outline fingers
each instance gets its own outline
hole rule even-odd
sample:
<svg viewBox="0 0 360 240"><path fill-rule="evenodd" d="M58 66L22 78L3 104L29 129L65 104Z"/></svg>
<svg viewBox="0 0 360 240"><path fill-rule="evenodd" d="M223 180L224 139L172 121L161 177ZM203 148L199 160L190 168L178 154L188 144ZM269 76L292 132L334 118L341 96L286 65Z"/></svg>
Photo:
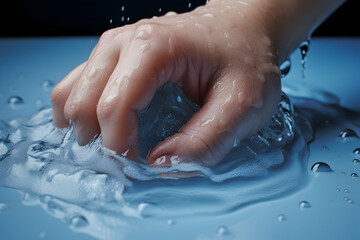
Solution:
<svg viewBox="0 0 360 240"><path fill-rule="evenodd" d="M85 62L78 66L74 69L54 87L51 93L51 100L53 108L53 116L54 124L56 127L63 128L68 126L69 122L65 117L64 114L64 107L66 102L75 83L79 78L84 68L87 63Z"/></svg>
<svg viewBox="0 0 360 240"><path fill-rule="evenodd" d="M102 35L97 45L93 51L82 72L78 77L79 80L75 83L67 100L65 106L65 118L71 120L74 126L74 131L79 145L86 145L94 136L100 132L100 129L96 113L96 107L100 97L106 84L118 61L120 52L120 38L116 36L117 32L113 30Z"/></svg>
<svg viewBox="0 0 360 240"><path fill-rule="evenodd" d="M135 34L134 40L123 50L119 60L99 101L97 112L102 134L103 145L119 154L127 153L136 151L137 145L137 114L149 104L157 88L163 84L169 79L178 79L185 67L184 63L175 63L177 53L172 48L169 44L175 44L168 39L172 38L171 34L152 25L144 25Z"/></svg>
<svg viewBox="0 0 360 240"><path fill-rule="evenodd" d="M220 81L214 83L206 98L206 103L178 133L172 136L161 143L152 150L148 157L148 164L157 167L171 166L180 162L196 162L203 165L208 166L214 165L224 158L226 154L230 151L236 138L244 139L254 133L269 119L276 108L280 92L280 84L277 77L269 77L269 79L264 85L256 79L246 78L241 79L241 73L234 72L226 74Z"/></svg>

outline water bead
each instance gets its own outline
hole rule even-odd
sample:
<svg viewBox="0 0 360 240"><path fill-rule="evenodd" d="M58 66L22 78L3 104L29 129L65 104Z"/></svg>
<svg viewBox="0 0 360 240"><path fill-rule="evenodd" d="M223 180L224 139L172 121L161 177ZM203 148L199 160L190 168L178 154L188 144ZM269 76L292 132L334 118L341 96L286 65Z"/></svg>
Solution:
<svg viewBox="0 0 360 240"><path fill-rule="evenodd" d="M280 66L281 78L283 78L290 72L291 66L291 60L289 59L285 60Z"/></svg>
<svg viewBox="0 0 360 240"><path fill-rule="evenodd" d="M18 96L14 96L10 97L7 101L7 102L12 109L17 109L24 104L24 102L22 98Z"/></svg>
<svg viewBox="0 0 360 240"><path fill-rule="evenodd" d="M349 199L346 201L350 204L353 204L355 202L353 200Z"/></svg>
<svg viewBox="0 0 360 240"><path fill-rule="evenodd" d="M230 234L230 232L228 228L224 226L219 226L217 230L217 234L220 236L226 236Z"/></svg>
<svg viewBox="0 0 360 240"><path fill-rule="evenodd" d="M169 219L167 222L168 225L171 226L176 224L176 221L172 220L174 219Z"/></svg>
<svg viewBox="0 0 360 240"><path fill-rule="evenodd" d="M48 79L46 79L42 81L42 84L41 84L44 91L48 91L52 89L54 87L54 83L50 80ZM110 19L110 23L112 23L112 19Z"/></svg>
<svg viewBox="0 0 360 240"><path fill-rule="evenodd" d="M351 129L344 129L340 131L339 136L339 137L343 138L352 137L357 137L357 135L355 131Z"/></svg>
<svg viewBox="0 0 360 240"><path fill-rule="evenodd" d="M352 162L356 164L360 163L360 160L358 159L353 159Z"/></svg>
<svg viewBox="0 0 360 240"><path fill-rule="evenodd" d="M299 203L299 207L303 210L311 207L310 203L306 201L302 201Z"/></svg>
<svg viewBox="0 0 360 240"><path fill-rule="evenodd" d="M315 172L332 172L332 170L328 164L323 162L318 162L314 164L311 168L312 171Z"/></svg>
<svg viewBox="0 0 360 240"><path fill-rule="evenodd" d="M360 148L356 148L356 150L355 148L353 152L358 155L360 155Z"/></svg>
<svg viewBox="0 0 360 240"><path fill-rule="evenodd" d="M351 192L347 189L344 189L344 193L349 193Z"/></svg>
<svg viewBox="0 0 360 240"><path fill-rule="evenodd" d="M354 173L351 173L351 177L358 177L358 174Z"/></svg>
<svg viewBox="0 0 360 240"><path fill-rule="evenodd" d="M70 222L70 226L75 228L79 228L84 227L88 225L88 223L87 219L83 216L76 216L72 218Z"/></svg>
<svg viewBox="0 0 360 240"><path fill-rule="evenodd" d="M279 222L282 222L287 220L286 216L282 214L280 214L280 216L279 214L277 218Z"/></svg>

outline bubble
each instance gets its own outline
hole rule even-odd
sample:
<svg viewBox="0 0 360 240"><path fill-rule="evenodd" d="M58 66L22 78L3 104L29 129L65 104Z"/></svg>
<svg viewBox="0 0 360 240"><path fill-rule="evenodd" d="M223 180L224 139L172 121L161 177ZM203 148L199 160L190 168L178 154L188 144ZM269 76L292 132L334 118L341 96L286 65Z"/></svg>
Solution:
<svg viewBox="0 0 360 240"><path fill-rule="evenodd" d="M228 228L224 226L219 226L217 229L217 234L220 236L226 236L230 235L230 232Z"/></svg>
<svg viewBox="0 0 360 240"><path fill-rule="evenodd" d="M70 222L70 226L76 228L80 228L84 227L88 225L88 223L87 219L83 216L79 215L81 216L76 216L71 219Z"/></svg>
<svg viewBox="0 0 360 240"><path fill-rule="evenodd" d="M291 66L291 61L290 59L286 59L280 66L281 78L283 78L290 72Z"/></svg>
<svg viewBox="0 0 360 240"><path fill-rule="evenodd" d="M299 207L303 210L304 210L311 207L310 203L306 201L302 201L299 203Z"/></svg>
<svg viewBox="0 0 360 240"><path fill-rule="evenodd" d="M46 79L42 81L42 84L41 84L44 91L49 91L54 87L54 83L50 80L48 79ZM110 23L112 22L112 18L110 21L111 21Z"/></svg>
<svg viewBox="0 0 360 240"><path fill-rule="evenodd" d="M17 96L14 96L10 97L7 101L7 102L11 108L15 110L20 108L24 103L23 99L21 97Z"/></svg>
<svg viewBox="0 0 360 240"><path fill-rule="evenodd" d="M358 174L354 173L351 173L351 177L358 177Z"/></svg>
<svg viewBox="0 0 360 240"><path fill-rule="evenodd" d="M354 159L351 161L355 164L356 164L360 163L360 160L358 159Z"/></svg>
<svg viewBox="0 0 360 240"><path fill-rule="evenodd" d="M130 21L130 17L127 17L126 21L127 20L128 23Z"/></svg>
<svg viewBox="0 0 360 240"><path fill-rule="evenodd" d="M172 220L174 219L169 219L167 222L168 225L171 226L176 224L176 221Z"/></svg>
<svg viewBox="0 0 360 240"><path fill-rule="evenodd" d="M323 162L318 162L314 164L311 168L312 171L315 172L332 172L332 170L328 164Z"/></svg>
<svg viewBox="0 0 360 240"><path fill-rule="evenodd" d="M279 222L282 222L287 220L286 216L282 214L280 214L280 216L279 214L277 218Z"/></svg>
<svg viewBox="0 0 360 240"><path fill-rule="evenodd" d="M356 148L356 150L355 148L353 152L358 155L360 155L360 148Z"/></svg>
<svg viewBox="0 0 360 240"><path fill-rule="evenodd" d="M339 137L343 138L352 137L357 137L357 135L355 131L351 129L344 129L340 131L339 136Z"/></svg>

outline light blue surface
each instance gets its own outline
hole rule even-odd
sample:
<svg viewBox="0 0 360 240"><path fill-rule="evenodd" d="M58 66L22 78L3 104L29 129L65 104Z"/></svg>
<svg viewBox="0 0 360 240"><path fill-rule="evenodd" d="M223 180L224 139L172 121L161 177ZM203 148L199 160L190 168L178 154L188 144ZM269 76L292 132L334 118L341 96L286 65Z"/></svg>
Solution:
<svg viewBox="0 0 360 240"><path fill-rule="evenodd" d="M357 227L360 220L360 179L349 177L349 173L354 171L360 174L360 164L354 167L352 160L354 158L353 149L360 146L360 139L329 141L338 134L339 129L330 129L325 135L317 136L318 140L310 145L311 151L308 170L314 162L325 161L329 162L335 173L318 175L309 171L312 181L306 188L287 197L249 206L236 213L237 222L227 215L217 217L216 221L210 217L202 217L196 226L191 222L178 219L174 226L168 226L166 222L162 223L157 222L145 224L140 228L128 229L128 233L124 233L124 239L167 239L173 235L172 239L218 239L216 229L223 224L233 233L223 239L360 239L360 232ZM50 105L50 92L42 89L42 81L48 79L57 82L73 68L85 60L96 43L97 37L83 38L25 39L0 39L0 119L10 119L16 116L32 114L40 105ZM292 71L283 81L284 86L293 82L303 82L304 85L318 88L332 92L340 97L342 105L354 109L360 110L360 102L358 98L360 87L360 39L316 39L312 41L307 61L306 79L302 79L299 52L294 53L292 57ZM45 233L43 239L92 239L86 235L71 232L67 225L49 215L38 206L25 206L21 204L21 195L12 189L0 188L0 203L7 203L10 209L0 212L0 239L40 239L41 233ZM26 103L18 110L11 109L6 102L9 97L14 95L21 96ZM303 210L299 209L299 202L305 200L311 204L311 208ZM284 214L288 220L281 222L277 220L278 214ZM344 197L352 198L353 204L344 201ZM322 148L325 144L329 149ZM350 192L344 193L345 188Z"/></svg>

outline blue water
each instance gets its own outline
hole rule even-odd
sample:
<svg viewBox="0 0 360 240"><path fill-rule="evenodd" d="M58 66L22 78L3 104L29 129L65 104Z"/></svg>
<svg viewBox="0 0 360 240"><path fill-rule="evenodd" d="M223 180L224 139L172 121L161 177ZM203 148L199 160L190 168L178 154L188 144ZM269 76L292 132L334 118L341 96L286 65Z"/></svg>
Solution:
<svg viewBox="0 0 360 240"><path fill-rule="evenodd" d="M37 101L29 102L25 95L7 94L7 98L1 98L11 114L1 116L0 129L0 185L22 190L21 200L24 205L39 206L43 208L32 212L42 217L43 210L64 223L48 229L45 221L39 222L37 235L33 235L28 239L53 238L64 225L76 232L82 232L92 237L106 239L171 239L267 239L282 238L302 239L306 237L337 236L353 236L356 231L355 224L360 220L356 213L360 199L359 178L351 176L353 172L359 174L359 164L353 160L360 157L354 150L360 146L360 138L351 134L344 134L343 130L351 129L356 135L360 134L360 113L340 107L338 97L313 87L307 88L300 84L286 84L285 90L289 95L294 106L294 113L285 95L277 113L260 134L240 143L235 142L233 151L222 164L209 169L194 165L179 165L169 169L152 169L143 164L138 165L124 158L114 156L102 149L99 137L86 147L79 147L76 143L71 129L59 131L53 128L50 109ZM165 86L170 106L162 105L156 99L140 118L141 127L140 136L144 143L141 147L143 154L158 141L177 130L197 108L186 100L176 88ZM9 200L17 198L4 188L0 193L0 226L9 226L4 222L28 217L29 211ZM201 171L201 176L183 179L172 178L163 173ZM54 85L47 81L42 81L32 88L45 94L36 96L42 99ZM332 171L312 171L312 165L325 162ZM31 117L25 113L29 104L38 109ZM12 96L22 97L24 102L14 101L6 102ZM163 109L160 123L157 113L159 109ZM303 230L320 229L322 231L305 231ZM163 126L175 126L172 130ZM8 229L0 233L12 232ZM16 228L16 220L12 226Z"/></svg>

